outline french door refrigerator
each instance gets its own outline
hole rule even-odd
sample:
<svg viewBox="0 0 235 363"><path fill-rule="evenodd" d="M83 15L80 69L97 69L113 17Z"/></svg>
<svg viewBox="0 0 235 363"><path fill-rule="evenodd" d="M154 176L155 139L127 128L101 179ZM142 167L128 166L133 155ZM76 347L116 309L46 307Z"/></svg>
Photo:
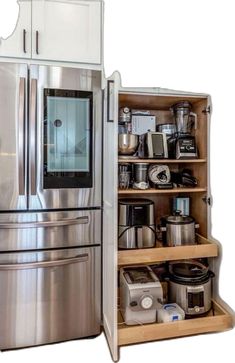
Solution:
<svg viewBox="0 0 235 363"><path fill-rule="evenodd" d="M101 130L102 108L101 72L85 69L78 69L39 65L0 63L0 349L9 349L55 342L99 334L100 328L101 200Z"/></svg>

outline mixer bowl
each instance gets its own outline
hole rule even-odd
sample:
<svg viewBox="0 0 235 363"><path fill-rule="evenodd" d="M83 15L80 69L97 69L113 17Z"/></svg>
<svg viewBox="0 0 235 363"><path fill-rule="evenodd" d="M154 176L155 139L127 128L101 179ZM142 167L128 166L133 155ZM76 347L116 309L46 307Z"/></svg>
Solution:
<svg viewBox="0 0 235 363"><path fill-rule="evenodd" d="M122 155L130 155L134 154L138 145L138 137L137 135L129 134L119 134L118 137L118 153Z"/></svg>

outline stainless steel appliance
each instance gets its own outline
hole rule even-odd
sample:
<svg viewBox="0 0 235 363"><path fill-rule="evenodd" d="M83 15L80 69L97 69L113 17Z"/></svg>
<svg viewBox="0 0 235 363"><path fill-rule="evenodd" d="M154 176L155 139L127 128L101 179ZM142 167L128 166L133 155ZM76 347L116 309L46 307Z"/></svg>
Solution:
<svg viewBox="0 0 235 363"><path fill-rule="evenodd" d="M168 152L167 145L166 134L165 133L157 132L149 132L145 135L147 135L146 142L147 142L148 156L150 158L168 158Z"/></svg>
<svg viewBox="0 0 235 363"><path fill-rule="evenodd" d="M143 189L141 190L147 189L149 188L148 175L148 170L149 164L147 163L134 163L133 166L133 188L136 189Z"/></svg>
<svg viewBox="0 0 235 363"><path fill-rule="evenodd" d="M149 266L136 266L132 267L120 268L120 309L124 320L127 325L134 325L148 323L152 323L156 321L156 310L161 307L163 296L161 284L158 279Z"/></svg>
<svg viewBox="0 0 235 363"><path fill-rule="evenodd" d="M171 247L185 245L192 245L196 244L195 228L199 228L199 225L195 223L195 219L190 216L185 216L181 215L179 211L176 211L174 215L165 217L162 220L162 225L161 230L163 233L163 241L167 246Z"/></svg>
<svg viewBox="0 0 235 363"><path fill-rule="evenodd" d="M118 153L123 156L123 155L127 156L132 155L134 154L137 148L138 144L138 137L139 136L128 133L120 133L118 136Z"/></svg>
<svg viewBox="0 0 235 363"><path fill-rule="evenodd" d="M164 124L158 124L157 127L157 131L163 133L167 134L166 135L167 140L170 137L175 134L176 130L176 125L172 123L168 123Z"/></svg>
<svg viewBox="0 0 235 363"><path fill-rule="evenodd" d="M8 349L72 339L98 334L100 330L100 281L101 259L100 255L101 233L101 127L102 107L101 72L91 70L8 63L0 63L0 172L0 291L4 291L0 297L0 349Z"/></svg>
<svg viewBox="0 0 235 363"><path fill-rule="evenodd" d="M176 127L177 133L168 139L168 148L170 157L178 159L189 158L197 158L198 154L196 142L196 138L192 134L193 126L196 130L197 126L197 116L195 113L191 112L192 106L188 101L182 101L172 106L171 110L175 118Z"/></svg>
<svg viewBox="0 0 235 363"><path fill-rule="evenodd" d="M212 283L211 279L214 277L214 273L208 270L208 267L204 266L201 262L188 260L190 261L178 261L171 263L169 267L170 273L170 280L169 284L170 300L171 302L175 302L181 306L185 312L187 317L193 317L207 313L211 308L211 297Z"/></svg>
<svg viewBox="0 0 235 363"><path fill-rule="evenodd" d="M119 124L123 124L130 123L131 121L131 111L129 107L123 107L119 109Z"/></svg>
<svg viewBox="0 0 235 363"><path fill-rule="evenodd" d="M145 199L120 199L118 204L119 208L119 237L118 242L119 248L124 249L145 248L154 247L156 239L154 208L154 204L151 200Z"/></svg>

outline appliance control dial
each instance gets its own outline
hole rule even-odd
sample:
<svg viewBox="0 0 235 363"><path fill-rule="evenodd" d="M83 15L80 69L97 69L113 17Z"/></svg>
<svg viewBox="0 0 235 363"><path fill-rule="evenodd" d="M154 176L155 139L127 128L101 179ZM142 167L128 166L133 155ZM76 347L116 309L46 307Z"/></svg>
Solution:
<svg viewBox="0 0 235 363"><path fill-rule="evenodd" d="M194 309L196 313L199 313L200 311L200 307L199 306L195 306Z"/></svg>
<svg viewBox="0 0 235 363"><path fill-rule="evenodd" d="M151 308L153 304L153 300L152 297L148 296L146 296L142 298L140 304L142 308L146 310Z"/></svg>

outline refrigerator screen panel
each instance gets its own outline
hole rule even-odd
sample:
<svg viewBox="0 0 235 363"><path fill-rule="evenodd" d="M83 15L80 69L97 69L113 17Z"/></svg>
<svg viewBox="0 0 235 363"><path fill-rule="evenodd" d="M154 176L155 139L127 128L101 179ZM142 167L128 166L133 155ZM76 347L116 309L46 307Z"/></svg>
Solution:
<svg viewBox="0 0 235 363"><path fill-rule="evenodd" d="M57 188L87 188L92 187L92 96L92 92L74 90L52 89L44 89L44 189Z"/></svg>
<svg viewBox="0 0 235 363"><path fill-rule="evenodd" d="M89 145L90 141L89 138L90 134L89 125L89 99L79 99L59 97L47 97L48 122L47 123L48 144L47 151L47 170L50 172L89 172Z"/></svg>

